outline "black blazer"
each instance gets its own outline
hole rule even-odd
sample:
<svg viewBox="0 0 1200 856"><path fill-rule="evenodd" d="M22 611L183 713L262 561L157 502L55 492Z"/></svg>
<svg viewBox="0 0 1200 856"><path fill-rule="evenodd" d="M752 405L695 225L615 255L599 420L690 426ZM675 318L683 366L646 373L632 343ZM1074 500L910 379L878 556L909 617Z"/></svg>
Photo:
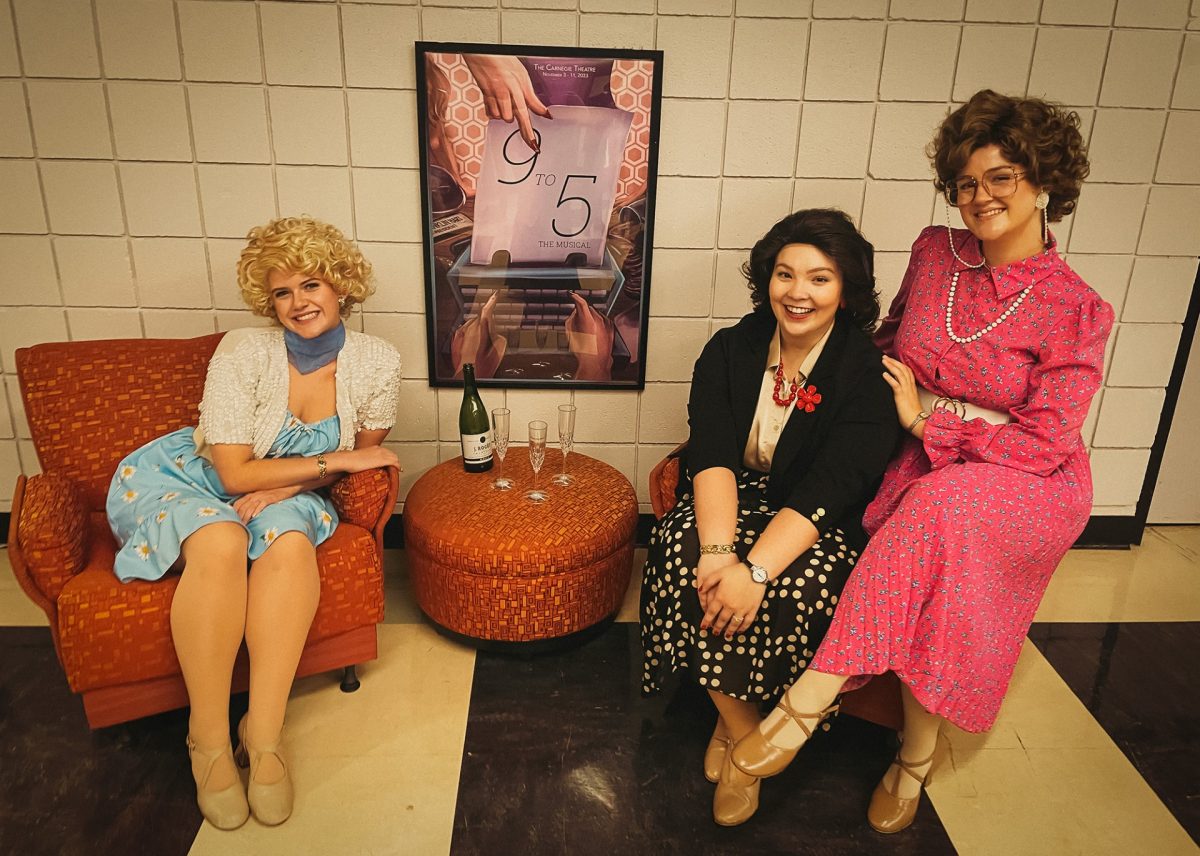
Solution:
<svg viewBox="0 0 1200 856"><path fill-rule="evenodd" d="M876 491L900 434L892 391L883 379L882 355L862 330L840 312L825 346L808 380L823 397L811 414L800 409L790 415L774 452L766 502L774 510L789 506L811 520L822 534L837 525L850 535L860 535L862 513ZM776 321L768 308L747 314L737 325L718 331L706 345L695 365L688 407L690 433L679 490L690 490L690 477L710 467L725 467L736 473L743 467L743 455L756 409L763 374Z"/></svg>

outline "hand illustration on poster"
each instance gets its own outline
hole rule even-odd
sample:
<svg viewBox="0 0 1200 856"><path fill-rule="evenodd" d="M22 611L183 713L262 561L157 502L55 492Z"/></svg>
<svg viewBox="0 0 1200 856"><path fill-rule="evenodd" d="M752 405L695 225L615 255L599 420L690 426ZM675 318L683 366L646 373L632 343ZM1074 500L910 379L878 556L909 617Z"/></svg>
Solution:
<svg viewBox="0 0 1200 856"><path fill-rule="evenodd" d="M425 204L427 311L431 381L435 386L456 384L464 362L475 362L477 377L483 385L640 389L644 382L645 330L662 61L660 52L597 51L575 48L526 48L418 43L419 108L422 116L422 176Z"/></svg>

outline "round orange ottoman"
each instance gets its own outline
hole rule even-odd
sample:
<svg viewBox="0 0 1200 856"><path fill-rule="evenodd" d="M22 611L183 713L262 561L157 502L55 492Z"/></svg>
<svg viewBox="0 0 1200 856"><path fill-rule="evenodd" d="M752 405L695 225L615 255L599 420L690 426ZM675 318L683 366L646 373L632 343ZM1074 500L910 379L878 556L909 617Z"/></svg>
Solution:
<svg viewBox="0 0 1200 856"><path fill-rule="evenodd" d="M496 491L490 485L497 470L476 474L464 472L460 457L443 463L426 472L408 492L403 513L406 552L417 601L424 614L443 629L470 639L510 643L527 643L573 636L603 622L618 611L629 584L638 511L635 492L625 476L607 464L576 452L568 456L568 471L576 480L569 488L549 483L561 466L561 455L549 449L538 483L550 496L546 503L534 504L522 496L534 481L526 448L513 446L507 455L503 473L517 483L511 491Z"/></svg>

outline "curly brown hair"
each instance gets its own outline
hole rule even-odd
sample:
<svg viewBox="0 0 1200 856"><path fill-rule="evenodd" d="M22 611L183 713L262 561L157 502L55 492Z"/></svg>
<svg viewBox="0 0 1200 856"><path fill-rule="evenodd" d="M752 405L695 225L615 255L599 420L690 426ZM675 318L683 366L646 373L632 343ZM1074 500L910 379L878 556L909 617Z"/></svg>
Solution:
<svg viewBox="0 0 1200 856"><path fill-rule="evenodd" d="M354 304L361 303L374 292L372 267L355 244L335 227L308 216L279 218L249 231L237 268L238 282L243 300L255 314L270 318L275 317L268 284L268 276L272 269L318 277L330 284L342 299L341 316L348 316Z"/></svg>
<svg viewBox="0 0 1200 856"><path fill-rule="evenodd" d="M1026 169L1033 184L1050 194L1047 218L1054 223L1073 211L1080 192L1080 185L1090 171L1086 145L1079 130L1080 121L1077 113L1040 99L1008 97L989 90L981 90L945 119L927 149L936 173L935 186L943 195L976 149L993 144L999 147L1005 158Z"/></svg>
<svg viewBox="0 0 1200 856"><path fill-rule="evenodd" d="M803 209L790 214L778 222L755 244L741 270L746 279L755 311L770 313L769 288L778 253L788 244L807 244L815 247L835 262L842 280L844 307L837 310L839 314L867 333L873 332L880 313L879 294L875 287L873 245L863 237L847 214L837 209Z"/></svg>

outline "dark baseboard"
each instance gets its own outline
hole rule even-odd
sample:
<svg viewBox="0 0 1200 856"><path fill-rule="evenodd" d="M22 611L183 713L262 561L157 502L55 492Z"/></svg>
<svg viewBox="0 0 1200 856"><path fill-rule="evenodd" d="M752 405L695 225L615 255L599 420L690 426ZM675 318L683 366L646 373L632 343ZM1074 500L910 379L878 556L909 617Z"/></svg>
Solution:
<svg viewBox="0 0 1200 856"><path fill-rule="evenodd" d="M1074 547L1096 549L1125 549L1142 542L1142 528L1135 516L1092 516ZM402 515L396 513L385 527L384 542L386 548L403 548ZM652 514L639 514L635 538L636 545L643 548L647 545L655 519Z"/></svg>
<svg viewBox="0 0 1200 856"><path fill-rule="evenodd" d="M1108 549L1122 549L1141 543L1143 529L1136 516L1117 516L1105 515L1091 517L1083 532L1077 540L1075 546L1081 548ZM384 528L384 547L389 548L402 548L404 544L402 514L394 514ZM635 541L638 546L647 546L654 519L652 514L639 514ZM7 544L11 512L0 512L0 544Z"/></svg>

